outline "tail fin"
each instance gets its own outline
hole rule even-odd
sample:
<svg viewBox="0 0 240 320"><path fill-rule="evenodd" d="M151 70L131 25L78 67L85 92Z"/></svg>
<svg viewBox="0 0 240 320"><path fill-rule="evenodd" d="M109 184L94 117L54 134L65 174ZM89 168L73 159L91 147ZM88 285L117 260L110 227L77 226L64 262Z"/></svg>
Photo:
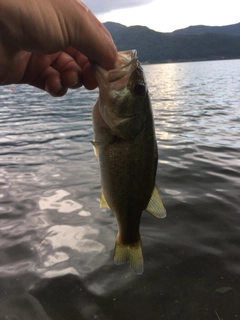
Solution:
<svg viewBox="0 0 240 320"><path fill-rule="evenodd" d="M144 264L142 250L141 239L139 236L139 241L133 245L132 246L123 244L119 241L118 236L117 238L115 248L114 257L114 261L116 265L120 265L128 261L131 269L135 274L140 275L143 273L144 269Z"/></svg>

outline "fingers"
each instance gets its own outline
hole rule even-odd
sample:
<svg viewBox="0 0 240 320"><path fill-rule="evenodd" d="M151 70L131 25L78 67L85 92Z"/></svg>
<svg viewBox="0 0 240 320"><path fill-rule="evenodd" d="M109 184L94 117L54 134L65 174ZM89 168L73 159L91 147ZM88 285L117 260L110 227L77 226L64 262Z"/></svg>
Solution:
<svg viewBox="0 0 240 320"><path fill-rule="evenodd" d="M62 86L68 88L74 89L78 88L82 86L82 82L81 80L82 74L81 70L76 69L76 68L67 67L63 69L60 74L61 82Z"/></svg>
<svg viewBox="0 0 240 320"><path fill-rule="evenodd" d="M34 86L46 91L53 96L59 97L65 95L67 92L69 88L75 89L80 87L83 85L82 84L79 80L79 70L70 68L66 68L59 72L55 69L50 66L42 73L42 74L31 83Z"/></svg>
<svg viewBox="0 0 240 320"><path fill-rule="evenodd" d="M95 89L98 85L98 83L97 83L93 69L90 63L89 62L85 64L83 70L82 69L82 74L83 84L86 89L91 90Z"/></svg>
<svg viewBox="0 0 240 320"><path fill-rule="evenodd" d="M46 91L53 96L58 97L62 96L66 94L68 90L66 87L62 87L61 82L60 76L56 74L50 74L46 79L45 77L44 90Z"/></svg>
<svg viewBox="0 0 240 320"><path fill-rule="evenodd" d="M62 52L51 55L46 55L32 54L29 59L28 64L26 68L24 76L20 82L23 83L27 83L43 90L45 90L49 93L54 96L61 96L65 94L69 88L77 88L81 87L83 83L82 76L82 69L72 56L65 52ZM87 60L86 57L81 58L79 55L78 60L84 64ZM76 49L74 52L73 49L71 53L76 55Z"/></svg>
<svg viewBox="0 0 240 320"><path fill-rule="evenodd" d="M72 5L71 9L75 9L75 14L71 14L72 19L65 21L67 29L69 32L69 36L70 44L80 52L82 52L91 62L91 60L97 63L105 69L107 70L115 68L117 59L117 50L115 45L110 34L106 29L87 7L81 1L75 0L75 5ZM80 28L81 23L81 30Z"/></svg>
<svg viewBox="0 0 240 320"><path fill-rule="evenodd" d="M79 0L43 0L39 1L31 0L10 0L2 2L5 4L2 9L0 35L0 54L3 52L4 59L0 61L0 84L15 83L27 83L47 91L54 96L60 96L66 93L69 88L77 88L83 85L88 89L94 89L97 85L90 62L94 61L107 70L115 68L117 59L117 50L109 33L88 8Z"/></svg>
<svg viewBox="0 0 240 320"><path fill-rule="evenodd" d="M61 53L60 53L56 60L51 64L51 67L58 71L60 73L61 83L63 87L72 88L82 87L82 69L70 55L64 52L63 52Z"/></svg>
<svg viewBox="0 0 240 320"><path fill-rule="evenodd" d="M43 72L37 75L34 80L28 81L27 82L27 83L38 88L46 91L53 96L62 96L66 93L68 89L67 88L62 86L60 74L58 71L50 66L46 67ZM25 81L22 82L25 83Z"/></svg>
<svg viewBox="0 0 240 320"><path fill-rule="evenodd" d="M67 52L70 56L74 57L73 58L80 67L81 67L82 71L82 75L81 80L86 89L91 90L95 89L97 86L97 81L96 81L93 69L87 57L85 56L75 49L71 47L70 47L65 50L66 54Z"/></svg>

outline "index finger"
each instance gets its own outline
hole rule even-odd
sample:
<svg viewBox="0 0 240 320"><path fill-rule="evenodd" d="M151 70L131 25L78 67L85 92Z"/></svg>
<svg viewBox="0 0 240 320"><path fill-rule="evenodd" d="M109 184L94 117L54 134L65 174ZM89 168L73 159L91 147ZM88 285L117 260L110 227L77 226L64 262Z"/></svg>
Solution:
<svg viewBox="0 0 240 320"><path fill-rule="evenodd" d="M95 62L107 70L112 69L115 67L117 59L117 50L112 38L110 34L100 21L96 18L89 8L81 1L75 0L75 5L71 6L68 10L73 10L70 21L65 21L67 27L69 31L70 41L70 45L71 45L81 52L91 60Z"/></svg>

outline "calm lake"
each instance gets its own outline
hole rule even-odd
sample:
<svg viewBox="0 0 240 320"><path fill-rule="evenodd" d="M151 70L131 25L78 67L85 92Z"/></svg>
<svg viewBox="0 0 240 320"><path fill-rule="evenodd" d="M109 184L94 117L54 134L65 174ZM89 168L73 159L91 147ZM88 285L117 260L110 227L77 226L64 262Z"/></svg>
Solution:
<svg viewBox="0 0 240 320"><path fill-rule="evenodd" d="M144 212L141 221L141 232L145 265L143 276L135 276L126 265L116 266L113 261L113 252L117 230L116 220L111 211L99 208L100 188L99 168L90 142L93 138L91 118L91 109L98 96L98 91L75 90L60 98L54 98L43 92L25 85L0 87L0 316L0 320L91 320L158 320L227 320L240 319L240 86L240 60L144 65L154 112L159 155L157 183L167 210L167 218L157 219Z"/></svg>

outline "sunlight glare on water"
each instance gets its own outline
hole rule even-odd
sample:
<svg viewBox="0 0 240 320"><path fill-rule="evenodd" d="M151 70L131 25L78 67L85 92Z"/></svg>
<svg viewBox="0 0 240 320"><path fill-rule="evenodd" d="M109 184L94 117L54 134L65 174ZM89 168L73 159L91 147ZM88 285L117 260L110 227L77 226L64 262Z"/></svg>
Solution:
<svg viewBox="0 0 240 320"><path fill-rule="evenodd" d="M53 98L41 91L24 85L12 87L0 87L1 110L0 127L0 319L69 319L73 320L90 319L138 320L167 319L217 319L216 313L222 320L239 318L240 280L240 188L240 134L240 60L231 60L153 65L144 65L154 113L159 155L158 169L156 181L167 209L167 218L158 221L144 211L141 223L141 231L145 263L144 275L138 277L131 273L127 265L115 266L112 258L118 224L110 210L98 208L101 191L98 165L91 143L93 138L91 109L98 96L98 91L75 90L60 98Z"/></svg>

